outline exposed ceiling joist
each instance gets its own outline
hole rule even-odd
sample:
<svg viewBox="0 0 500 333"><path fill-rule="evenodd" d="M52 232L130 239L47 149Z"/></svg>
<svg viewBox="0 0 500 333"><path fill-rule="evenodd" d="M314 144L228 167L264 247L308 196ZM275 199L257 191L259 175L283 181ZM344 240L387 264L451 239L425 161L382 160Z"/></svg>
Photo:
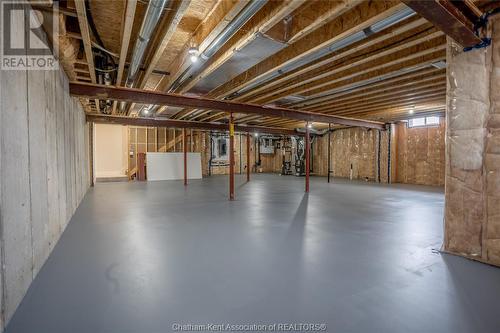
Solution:
<svg viewBox="0 0 500 333"><path fill-rule="evenodd" d="M92 84L70 83L70 94L77 97L108 99L134 103L138 103L152 105L162 105L184 107L190 107L238 113L280 117L312 122L319 122L381 129L385 128L383 123L336 116L319 114L310 112L283 108L271 107L227 101L216 100L205 98L184 96L180 95L126 88L96 85Z"/></svg>
<svg viewBox="0 0 500 333"><path fill-rule="evenodd" d="M226 1L219 1L203 21L197 28L191 37L186 43L182 51L172 64L169 66L169 70L172 74L167 77L163 77L159 87L164 90L172 85L179 77L191 64L188 55L188 51L191 46L198 46L198 50L201 54L220 33L224 30L241 10L248 4L248 0L228 0Z"/></svg>
<svg viewBox="0 0 500 333"><path fill-rule="evenodd" d="M206 66L186 83L182 87L180 92L185 92L192 88L198 82L221 66L237 52L256 38L258 33L264 33L262 26L267 26L269 22L274 22L285 18L291 10L295 9L298 5L302 4L302 1L294 0L281 0L277 1L270 1L249 20L242 29L233 36L213 58L209 59Z"/></svg>
<svg viewBox="0 0 500 333"><path fill-rule="evenodd" d="M186 121L170 119L147 118L116 116L97 114L88 114L86 118L88 122L114 124L135 126L158 127L181 128L187 128L205 130L228 131L228 124ZM243 126L235 125L235 131L241 132L260 133L287 135L303 135L303 133L294 130L281 128L276 128L257 126Z"/></svg>
<svg viewBox="0 0 500 333"><path fill-rule="evenodd" d="M283 104L287 107L306 109L317 109L315 107L329 105L339 96L347 95L360 90L361 89L368 89L372 87L376 87L387 84L392 84L400 80L409 79L414 79L437 71L437 69L429 65L429 61L424 63L408 68L399 71L389 72L382 76L374 77L370 75L363 75L362 77L349 80L339 83L340 84L320 96L301 101L287 103Z"/></svg>
<svg viewBox="0 0 500 333"><path fill-rule="evenodd" d="M402 0L405 4L414 10L433 24L464 47L474 46L482 41L480 37L475 34L474 29L474 23L462 13L458 7L454 5L452 1L446 0L425 1L419 0Z"/></svg>
<svg viewBox="0 0 500 333"><path fill-rule="evenodd" d="M269 36L274 39L279 40L286 43L291 44L323 25L334 19L339 15L361 3L363 0L341 0L337 1L309 1L299 8L296 5L295 8L288 8L288 12L286 16L281 16L277 17L267 25L263 26L260 30L260 32ZM306 1L301 1L300 5Z"/></svg>
<svg viewBox="0 0 500 333"><path fill-rule="evenodd" d="M423 82L427 82L431 80L442 79L443 84L445 84L445 71L431 68L427 68L427 69L399 77L377 82L369 85L351 89L345 91L330 95L328 99L318 102L304 105L300 108L309 111L315 111L319 108L331 105L335 101L343 100L345 98L352 98L366 96L383 91L388 90L394 91L394 89L403 89L408 86L412 86Z"/></svg>
<svg viewBox="0 0 500 333"><path fill-rule="evenodd" d="M234 93L245 86L257 82L264 77L280 70L285 66L311 55L335 42L364 29L381 20L388 17L404 8L404 5L397 1L366 1L347 11L339 10L335 19L319 27L308 34L307 38L302 38L235 77L229 81L210 92L206 97L220 98ZM343 2L344 10L349 3L355 3L355 1ZM193 109L188 112L183 112L182 116L186 116L192 113Z"/></svg>
<svg viewBox="0 0 500 333"><path fill-rule="evenodd" d="M85 2L84 0L75 0L75 6L77 14L80 31L82 37L82 41L84 48L85 57L87 61L86 63L90 77L90 82L95 84L97 81L96 77L94 61L94 57L92 49L92 44L90 36L90 32L89 28ZM94 102L97 109L99 106L99 100L95 98ZM77 80L87 81L86 79L77 76Z"/></svg>
<svg viewBox="0 0 500 333"><path fill-rule="evenodd" d="M301 66L296 69L287 72L272 80L266 81L247 91L241 92L232 100L245 101L250 101L256 95L265 91L279 87L294 79L300 78L318 69L323 68L332 63L340 59L349 57L357 54L364 53L379 44L385 42L387 43L396 37L398 38L407 34L411 34L416 29L424 29L429 25L425 19L412 17L394 26L373 35L364 40L354 43L348 47L343 48L337 51L332 52L319 59Z"/></svg>
<svg viewBox="0 0 500 333"><path fill-rule="evenodd" d="M215 89L206 96L211 97L221 97L225 95L233 93L245 85L253 82L263 76L279 69L289 63L297 60L315 52L331 44L336 40L339 40L357 31L360 31L402 9L404 5L397 1L366 1L357 6L317 29L306 38L301 39L273 55L232 79L221 86Z"/></svg>
<svg viewBox="0 0 500 333"><path fill-rule="evenodd" d="M252 100L252 102L261 103L268 103L290 95L303 94L313 89L333 83L335 80L344 79L357 76L378 69L385 68L393 64L400 63L417 57L421 55L436 51L436 48L444 48L444 44L445 40L440 30L423 36L414 40L407 41L403 44L348 61L343 61L328 68L322 68L309 74L285 84L281 87L266 93L261 94Z"/></svg>
<svg viewBox="0 0 500 333"><path fill-rule="evenodd" d="M430 66L430 64L443 59L446 57L444 46L436 46L436 49L432 53L425 52L425 54L419 56L402 62L398 61L381 69L376 69L368 71L359 75L355 75L355 74L348 78L343 78L330 82L324 82L319 86L314 86L314 89L307 91L307 96L314 98L320 98L329 93L334 89L337 89L353 83L360 83L364 81L370 82L379 78L383 79L402 75L412 71L421 69L425 66Z"/></svg>
<svg viewBox="0 0 500 333"><path fill-rule="evenodd" d="M120 50L119 63L117 71L116 83L117 87L122 85L122 81L130 40L137 4L137 0L130 0L126 3L122 27L121 48ZM116 114L117 103L113 102L112 114Z"/></svg>
<svg viewBox="0 0 500 333"><path fill-rule="evenodd" d="M84 0L75 0L75 5L78 17L78 21L82 38L86 60L88 67L92 83L96 83L96 77L95 72L94 59L92 49L92 45L91 41L87 15L86 11L85 2Z"/></svg>
<svg viewBox="0 0 500 333"><path fill-rule="evenodd" d="M160 24L161 30L158 37L152 43L155 47L150 58L145 72L143 74L139 86L141 89L145 87L148 80L153 71L157 66L173 35L190 4L191 0L185 0L174 2L175 7L164 16L164 18Z"/></svg>
<svg viewBox="0 0 500 333"><path fill-rule="evenodd" d="M342 73L330 75L324 78L287 90L281 94L271 96L271 98L258 100L257 103L268 103L293 94L301 93L307 96L313 96L332 88L340 82L350 81L350 79L359 80L359 78L366 80L370 80L377 77L380 77L389 73L420 64L422 60L426 63L429 58L434 60L437 55L445 56L444 51L445 46L441 43L429 43L428 48L418 52L419 48L410 48L402 52L397 52L391 57L380 59L378 67L373 63L362 66L351 66ZM222 119L225 115L217 115L201 119L206 120L214 121ZM335 107L334 103L331 107Z"/></svg>

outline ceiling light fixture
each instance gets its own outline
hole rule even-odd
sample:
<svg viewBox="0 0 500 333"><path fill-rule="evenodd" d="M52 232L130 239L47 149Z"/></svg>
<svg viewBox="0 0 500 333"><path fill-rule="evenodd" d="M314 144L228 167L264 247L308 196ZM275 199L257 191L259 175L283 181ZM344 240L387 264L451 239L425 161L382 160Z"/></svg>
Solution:
<svg viewBox="0 0 500 333"><path fill-rule="evenodd" d="M415 107L416 106L412 105L409 111L409 114L414 114L415 108Z"/></svg>
<svg viewBox="0 0 500 333"><path fill-rule="evenodd" d="M306 126L310 129L312 128L312 124L311 123Z"/></svg>
<svg viewBox="0 0 500 333"><path fill-rule="evenodd" d="M194 63L198 61L199 53L198 47L193 46L188 49L188 53L191 61L192 62Z"/></svg>
<svg viewBox="0 0 500 333"><path fill-rule="evenodd" d="M144 106L142 110L143 114L148 115L151 109L152 109L152 105L148 105L150 106Z"/></svg>

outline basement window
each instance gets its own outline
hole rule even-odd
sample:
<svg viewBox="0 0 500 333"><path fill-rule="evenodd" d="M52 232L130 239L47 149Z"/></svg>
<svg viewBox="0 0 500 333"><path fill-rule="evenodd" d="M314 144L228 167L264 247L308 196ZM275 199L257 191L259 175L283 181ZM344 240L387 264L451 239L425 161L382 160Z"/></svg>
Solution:
<svg viewBox="0 0 500 333"><path fill-rule="evenodd" d="M408 126L409 128L418 127L435 126L439 125L440 120L438 116L428 116L430 117L425 117L409 119L408 122Z"/></svg>

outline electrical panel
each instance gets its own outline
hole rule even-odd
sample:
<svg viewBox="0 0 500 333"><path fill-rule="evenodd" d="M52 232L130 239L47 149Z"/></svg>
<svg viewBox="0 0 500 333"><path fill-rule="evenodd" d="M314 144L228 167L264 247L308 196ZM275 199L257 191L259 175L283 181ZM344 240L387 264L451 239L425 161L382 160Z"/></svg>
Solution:
<svg viewBox="0 0 500 333"><path fill-rule="evenodd" d="M263 137L264 138L260 138L260 153L263 154L274 154L275 152L275 143L273 138L269 138Z"/></svg>

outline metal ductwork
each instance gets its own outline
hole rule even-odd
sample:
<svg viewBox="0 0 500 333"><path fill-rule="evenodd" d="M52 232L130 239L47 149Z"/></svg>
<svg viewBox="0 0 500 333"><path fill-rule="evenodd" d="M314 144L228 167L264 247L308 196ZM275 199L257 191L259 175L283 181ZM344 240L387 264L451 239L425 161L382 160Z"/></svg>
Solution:
<svg viewBox="0 0 500 333"><path fill-rule="evenodd" d="M199 60L195 67L192 63L176 80L175 80L168 91L169 92L173 92L178 89L191 74L195 68L199 68L219 50L245 23L268 2L265 0L252 0L225 28L209 45L200 55Z"/></svg>
<svg viewBox="0 0 500 333"><path fill-rule="evenodd" d="M126 87L133 87L143 58L149 42L162 14L163 10L169 0L150 0L140 29L139 35L135 43L129 68L126 83Z"/></svg>
<svg viewBox="0 0 500 333"><path fill-rule="evenodd" d="M228 99L232 99L241 95L258 86L271 81L276 78L310 62L315 61L331 53L346 47L364 39L375 33L379 32L404 20L416 14L412 9L405 7L392 15L364 29L337 41L336 41L322 49L315 52L309 55L293 61L277 70L267 74L226 97Z"/></svg>

